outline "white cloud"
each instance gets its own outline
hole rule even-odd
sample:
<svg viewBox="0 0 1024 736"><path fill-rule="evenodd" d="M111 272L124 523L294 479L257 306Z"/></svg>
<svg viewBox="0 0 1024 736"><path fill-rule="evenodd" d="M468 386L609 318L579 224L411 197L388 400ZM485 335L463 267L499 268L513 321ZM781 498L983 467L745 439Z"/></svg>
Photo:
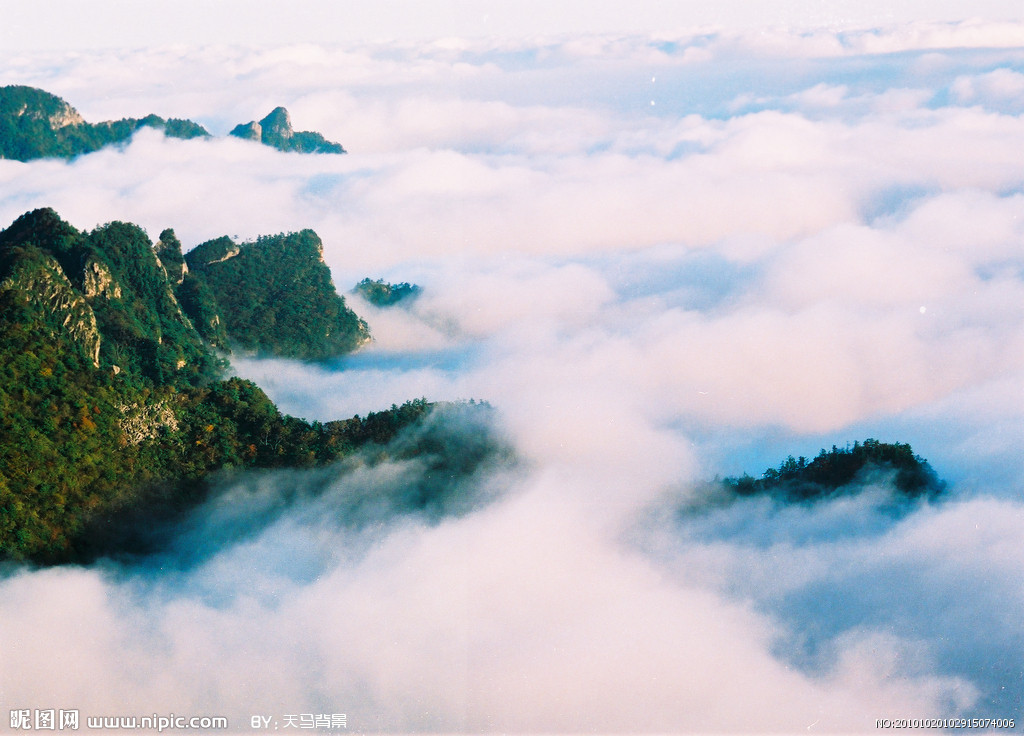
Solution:
<svg viewBox="0 0 1024 736"><path fill-rule="evenodd" d="M952 698L969 705L968 685L913 671L903 643L888 635L840 642L839 660L826 679L816 680L776 660L769 652L779 623L701 587L667 582L647 560L608 542L558 489L541 484L488 510L434 527L398 526L382 536L360 557L332 563L312 581L273 576L246 543L226 547L206 565L216 572L218 599L203 599L206 566L151 582L143 576L114 579L96 571L72 570L19 576L4 582L3 636L7 673L4 690L13 702L33 702L43 692L93 713L124 708L124 703L158 703L179 713L213 709L244 725L250 712L347 711L350 727L371 730L606 730L793 730L816 722L835 730L868 728L876 708L922 708L944 714ZM70 666L53 672L55 661L102 663L98 670ZM271 526L254 543L258 549L273 545L277 532ZM344 540L335 535L306 541L320 547ZM49 623L47 638L33 636L41 619ZM302 527L285 530L290 535L313 532Z"/></svg>
<svg viewBox="0 0 1024 736"><path fill-rule="evenodd" d="M1008 68L999 68L983 74L960 76L952 83L951 90L956 99L965 104L978 104L1011 113L1019 113L1024 107L1024 74Z"/></svg>
<svg viewBox="0 0 1024 736"><path fill-rule="evenodd" d="M966 18L991 18L990 22L975 21L951 41L949 32L892 33L876 41L875 51L889 50L892 44L984 44L1012 43L1012 37L992 21L1021 19L1020 7L1010 0L907 0L896 7L883 0L768 2L754 6L741 0L724 0L713 5L694 1L641 0L625 5L614 3L598 6L578 0L562 0L558 2L493 0L485 6L463 0L428 4L396 0L383 3L351 2L343 8L323 0L298 1L286 15L268 0L243 2L228 0L212 7L197 0L149 3L144 7L127 6L115 0L98 0L86 9L68 0L52 0L41 6L15 6L9 9L5 40L11 48L30 49L70 47L153 46L169 42L202 43L275 43L309 41L324 44L370 39L476 37L520 38L544 35L621 32L662 33L700 25L746 30L770 27L859 28L919 21L961 21Z"/></svg>

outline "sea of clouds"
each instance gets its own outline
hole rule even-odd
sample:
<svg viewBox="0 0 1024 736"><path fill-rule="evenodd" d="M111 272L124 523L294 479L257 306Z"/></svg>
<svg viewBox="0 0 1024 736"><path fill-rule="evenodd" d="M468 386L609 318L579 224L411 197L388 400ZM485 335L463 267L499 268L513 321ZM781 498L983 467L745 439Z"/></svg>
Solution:
<svg viewBox="0 0 1024 736"><path fill-rule="evenodd" d="M346 713L351 730L467 732L868 732L879 718L1019 717L1024 700L1024 463L1024 25L966 22L855 31L695 32L662 37L587 37L255 49L223 46L0 55L1 79L60 94L91 121L150 114L197 119L217 137L179 142L142 130L129 145L68 161L0 162L0 223L46 205L83 230L114 219L140 223L152 235L173 226L187 249L209 238L316 229L341 292L365 276L418 283L424 291L410 306L380 309L348 296L377 339L361 353L325 366L237 357L233 369L260 384L289 413L320 421L362 414L411 398L488 400L521 463L476 480L488 502L440 519L389 513L355 524L344 499L415 481L416 466L389 462L328 479L294 472L235 479L198 512L164 558L129 564L6 570L0 584L0 702L6 708L80 708L83 714L222 713L241 731L255 714ZM868 437L911 443L950 484L944 499L895 509L885 483L816 506L784 508L761 499L721 506L697 497L703 479L763 470L785 458ZM347 156L300 156L223 137L235 124L261 118L278 104L290 109L295 126L344 143Z"/></svg>

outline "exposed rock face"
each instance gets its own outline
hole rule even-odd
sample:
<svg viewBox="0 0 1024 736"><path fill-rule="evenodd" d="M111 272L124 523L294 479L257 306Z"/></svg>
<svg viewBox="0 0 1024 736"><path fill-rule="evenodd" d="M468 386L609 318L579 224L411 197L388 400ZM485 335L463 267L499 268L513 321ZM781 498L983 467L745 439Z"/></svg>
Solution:
<svg viewBox="0 0 1024 736"><path fill-rule="evenodd" d="M137 445L149 439L156 438L162 430L173 432L178 430L179 424L170 402L165 400L157 403L148 405L136 403L120 405L121 414L120 429L127 445Z"/></svg>
<svg viewBox="0 0 1024 736"><path fill-rule="evenodd" d="M47 207L26 213L0 232L0 500L0 564L26 559L47 563L93 559L110 551L145 552L142 548L106 544L110 532L131 534L144 523L203 501L203 478L218 470L323 465L347 458L365 444L380 447L432 410L424 399L363 418L316 424L282 414L255 384L236 378L221 380L228 366L178 309L190 298L199 324L218 328L227 344L223 323L231 325L237 342L262 353L327 360L353 349L365 335L365 324L344 305L322 260L322 242L312 231L265 237L239 246L227 239L195 248L215 255L216 263L198 263L174 291L167 275L179 251L169 230L161 234L161 259L144 228L117 220L81 233ZM419 458L444 472L473 473L478 461L465 462L465 454L481 456L477 439L472 447L458 439L446 450L451 433L442 428L437 439L419 432L394 444L400 460ZM400 487L394 501L414 515L447 499L448 489L429 479L411 495ZM463 496L462 482L449 486Z"/></svg>
<svg viewBox="0 0 1024 736"><path fill-rule="evenodd" d="M95 315L89 304L76 292L60 265L55 259L40 254L37 258L27 259L17 266L9 277L0 282L0 290L13 290L19 293L25 303L35 306L46 318L45 322L53 328L62 330L83 348L96 368L100 366L100 348L101 340Z"/></svg>
<svg viewBox="0 0 1024 736"><path fill-rule="evenodd" d="M107 266L94 260L90 260L85 266L83 280L83 288L85 296L90 299L101 297L108 299L119 299L123 296L120 285L116 282Z"/></svg>
<svg viewBox="0 0 1024 736"><path fill-rule="evenodd" d="M76 110L66 103L61 102L63 109L49 116L48 121L51 128L55 130L69 126L75 126L85 124L85 120Z"/></svg>
<svg viewBox="0 0 1024 736"><path fill-rule="evenodd" d="M88 122L70 105L60 98L43 90L22 85L0 86L0 159L27 161L49 157L70 158L95 151L105 146L127 143L139 128L159 129L167 137L185 139L209 137L209 132L202 126L190 120L172 118L166 119L152 114L142 118L131 118L95 123ZM231 132L232 136L254 141L288 152L342 154L346 152L340 144L326 140L320 133L294 130L287 109L278 106L263 119L236 126Z"/></svg>
<svg viewBox="0 0 1024 736"><path fill-rule="evenodd" d="M4 88L25 99L16 104L15 108L6 111L13 117L34 121L43 121L53 130L71 126L84 124L85 120L73 107L57 96L25 86L12 86Z"/></svg>

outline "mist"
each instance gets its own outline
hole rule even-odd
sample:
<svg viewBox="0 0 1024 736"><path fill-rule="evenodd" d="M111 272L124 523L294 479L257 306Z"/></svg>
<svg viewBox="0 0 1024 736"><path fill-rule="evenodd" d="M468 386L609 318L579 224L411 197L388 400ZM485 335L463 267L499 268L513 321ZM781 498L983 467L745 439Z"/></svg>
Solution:
<svg viewBox="0 0 1024 736"><path fill-rule="evenodd" d="M323 421L361 415L410 399L489 402L486 421L451 412L440 425L453 458L475 437L497 437L504 452L467 475L439 478L427 460L402 459L400 444L328 469L216 477L207 503L163 528L146 553L108 555L87 566L5 567L0 578L0 699L7 708L75 708L92 715L171 713L229 716L232 731L250 731L251 716L345 712L349 730L389 732L872 732L878 718L1018 717L1024 701L1024 638L1020 632L1024 538L1020 444L1024 437L1024 25L978 21L904 24L863 30L689 30L656 36L610 35L257 47L232 46L0 53L5 82L37 85L64 97L90 121L148 114L196 119L217 136L181 142L144 129L127 145L68 161L0 162L0 221L49 205L78 229L126 219L154 234L172 226L187 249L224 234L240 238L313 227L339 290L370 326L375 342L353 355L322 365L233 355L232 372L257 382L287 414ZM868 437L910 443L949 485L939 499L905 502L884 478L815 504L707 497L708 480L776 467L782 460ZM298 156L223 137L234 124L260 118L281 104L297 126L345 144L347 156ZM405 305L379 309L348 292L364 276L419 284L422 294Z"/></svg>

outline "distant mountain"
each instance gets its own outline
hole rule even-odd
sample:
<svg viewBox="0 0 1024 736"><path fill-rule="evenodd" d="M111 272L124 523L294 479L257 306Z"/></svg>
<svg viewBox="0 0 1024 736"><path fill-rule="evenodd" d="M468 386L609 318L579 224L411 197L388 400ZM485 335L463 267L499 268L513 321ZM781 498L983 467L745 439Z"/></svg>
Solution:
<svg viewBox="0 0 1024 736"><path fill-rule="evenodd" d="M154 514L178 513L203 499L209 473L249 468L308 467L334 462L369 444L390 442L404 428L424 422L436 409L422 398L363 417L319 424L284 415L253 382L223 377L227 365L210 346L208 337L289 355L300 353L297 342L307 336L317 357L352 348L367 337L365 325L343 306L320 255L320 241L312 231L264 238L239 246L224 238L206 243L184 256L172 230L165 230L154 245L139 226L115 221L89 232L78 231L48 208L25 214L0 234L0 558L54 562L109 552L107 544L122 544L127 526L144 526ZM474 441L445 440L445 421L402 449L388 448L395 458L418 456L444 480L473 470L495 446L484 434ZM434 484L410 496L409 489L396 487L394 503L416 509L432 507L448 486ZM187 300L201 296L203 312Z"/></svg>
<svg viewBox="0 0 1024 736"><path fill-rule="evenodd" d="M294 132L288 111L283 107L278 107L258 122L253 121L236 126L229 135L259 142L285 152L316 153L327 153L342 154L347 152L340 144L328 141L320 133L304 131Z"/></svg>
<svg viewBox="0 0 1024 736"><path fill-rule="evenodd" d="M139 128L148 127L160 130L168 137L187 139L211 135L202 126L189 120L175 119L166 120L153 114L139 120L134 118L97 123L87 123L77 111L61 98L39 89L25 86L0 86L0 158L24 161L48 157L71 158L78 155L95 151L108 145L126 142Z"/></svg>
<svg viewBox="0 0 1024 736"><path fill-rule="evenodd" d="M185 119L165 119L153 114L140 119L132 118L90 124L70 105L59 97L43 90L26 86L12 85L0 87L0 157L24 162L41 158L69 158L96 151L106 146L127 142L137 130L148 127L162 131L166 137L185 139L210 137L210 133L200 124ZM293 130L288 112L279 106L261 121L237 126L231 132L232 136L256 141L283 151L306 153L346 153L340 144L327 141L320 133Z"/></svg>

